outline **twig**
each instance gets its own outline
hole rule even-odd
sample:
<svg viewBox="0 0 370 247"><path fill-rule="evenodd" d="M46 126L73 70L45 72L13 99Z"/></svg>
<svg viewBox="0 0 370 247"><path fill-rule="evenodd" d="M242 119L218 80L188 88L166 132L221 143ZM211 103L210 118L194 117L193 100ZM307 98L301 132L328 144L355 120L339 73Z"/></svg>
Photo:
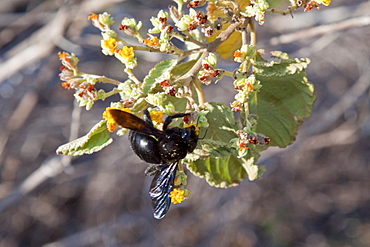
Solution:
<svg viewBox="0 0 370 247"><path fill-rule="evenodd" d="M240 22L237 22L233 23L229 26L228 26L226 30L222 31L216 38L215 40L208 45L207 51L209 52L213 52L225 41L226 41L235 30L238 27L243 23Z"/></svg>
<svg viewBox="0 0 370 247"><path fill-rule="evenodd" d="M324 148L328 147L332 147L335 145L347 145L355 142L358 140L358 136L356 135L357 129L353 127L353 123L346 122L337 128L329 132L305 138L304 144L299 148L302 150L315 150Z"/></svg>
<svg viewBox="0 0 370 247"><path fill-rule="evenodd" d="M22 98L17 107L13 112L7 124L7 128L10 132L11 131L17 130L22 127L30 114L36 105L38 100L38 96L36 92L34 91L30 91L25 94Z"/></svg>
<svg viewBox="0 0 370 247"><path fill-rule="evenodd" d="M93 245L102 240L103 237L113 237L117 231L121 231L135 227L144 225L146 222L137 215L136 216L132 213L126 214L119 217L118 219L107 222L104 223L95 227L92 227L84 231L79 232L58 240L54 242L43 245L43 247L49 247L72 246L89 246Z"/></svg>
<svg viewBox="0 0 370 247"><path fill-rule="evenodd" d="M55 16L54 20L40 30L29 38L28 42L21 43L29 47L19 50L18 46L12 49L20 51L7 60L0 64L0 83L14 74L31 63L49 55L52 50L54 46L55 41L59 39L60 36L62 36L66 24L68 20L68 14L65 8L60 8L57 15Z"/></svg>
<svg viewBox="0 0 370 247"><path fill-rule="evenodd" d="M284 34L280 36L272 38L269 43L274 46L281 44L287 44L299 40L307 39L307 38L320 35L323 35L327 33L345 29L356 27L366 26L370 25L370 16L361 16L363 17L358 17L336 23L325 25L315 27L302 30L302 31L295 32L288 34Z"/></svg>
<svg viewBox="0 0 370 247"><path fill-rule="evenodd" d="M311 134L321 133L335 122L348 108L352 107L359 97L365 93L370 86L370 80L369 82L370 74L370 69L369 71L370 64L366 63L363 67L363 72L361 76L344 95L340 98L336 104L332 106L328 111L327 109L327 114L323 114L319 124L315 129L311 129Z"/></svg>
<svg viewBox="0 0 370 247"><path fill-rule="evenodd" d="M54 177L62 171L64 170L60 170L70 163L71 156L64 156L61 158L54 156L52 158L46 161L36 170L30 175L10 194L6 197L0 201L0 212L1 212L24 196L32 191L48 179Z"/></svg>
<svg viewBox="0 0 370 247"><path fill-rule="evenodd" d="M66 156L58 157L54 155L52 158L48 159L36 170L30 175L10 194L6 197L0 201L0 212L1 212L14 203L32 191L43 183L49 179L54 177L58 175L63 172L66 167L70 164L72 157L70 156ZM81 111L78 105L77 101L75 101L74 108L72 114L71 129L70 136L70 140L76 139L78 135L78 131L80 123L80 113Z"/></svg>
<svg viewBox="0 0 370 247"><path fill-rule="evenodd" d="M254 22L250 17L249 20L249 25L248 25L250 28L250 45L255 46L257 44L257 40L255 27Z"/></svg>
<svg viewBox="0 0 370 247"><path fill-rule="evenodd" d="M14 21L10 23L4 19L2 24L5 28L0 32L0 36L2 37L6 36L8 38L0 41L0 47L3 47L14 39L18 35L25 30L26 30L36 22L42 21L43 23L48 21L49 17L53 15L53 11L57 8L59 4L54 1L46 1L41 3L37 6L29 11L23 14ZM2 18L6 18L5 14Z"/></svg>

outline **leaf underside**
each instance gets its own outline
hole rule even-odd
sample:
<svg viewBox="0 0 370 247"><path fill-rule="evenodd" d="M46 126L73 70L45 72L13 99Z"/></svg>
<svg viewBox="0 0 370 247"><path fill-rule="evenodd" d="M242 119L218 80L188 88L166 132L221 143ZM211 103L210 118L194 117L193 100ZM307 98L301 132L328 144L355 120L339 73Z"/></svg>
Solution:
<svg viewBox="0 0 370 247"><path fill-rule="evenodd" d="M70 142L63 145L59 147L56 151L57 154L69 155L76 156L93 153L99 151L114 141L110 137L109 131L107 129L106 124L106 120L102 120L94 126L89 132L89 133L82 137Z"/></svg>
<svg viewBox="0 0 370 247"><path fill-rule="evenodd" d="M256 132L261 133L271 138L270 146L274 146L285 147L294 141L299 127L302 123L303 119L308 117L311 113L315 99L313 84L308 81L304 70L309 63L309 59L290 59L280 59L269 62L260 62L255 65L256 78L261 82L262 86L261 90L257 94L250 105L250 113L256 114L258 117ZM274 56L286 57L286 53L278 54L275 51Z"/></svg>
<svg viewBox="0 0 370 247"><path fill-rule="evenodd" d="M307 80L305 69L309 63L309 59L296 59L290 58L287 54L280 52L273 52L273 56L277 58L269 62L264 60L260 56L254 67L254 73L257 79L261 82L262 88L251 99L249 105L249 114L256 114L258 119L255 132L264 134L271 139L270 146L275 146L284 147L292 143L295 139L298 129L304 118L308 117L311 113L315 99L313 85ZM210 185L223 188L237 185L241 181L247 176L251 180L261 177L265 169L256 165L255 163L259 157L261 151L267 148L266 146L258 146L245 157L238 159L236 149L231 148L230 140L237 137L235 131L240 129L239 125L235 122L233 114L227 106L219 103L210 102L206 104L206 109L210 111L207 115L209 126L206 137L199 141L198 149L194 150L194 154L203 154L203 158L193 161L188 161L188 168L196 175L205 178ZM208 153L209 157L204 157L204 153Z"/></svg>

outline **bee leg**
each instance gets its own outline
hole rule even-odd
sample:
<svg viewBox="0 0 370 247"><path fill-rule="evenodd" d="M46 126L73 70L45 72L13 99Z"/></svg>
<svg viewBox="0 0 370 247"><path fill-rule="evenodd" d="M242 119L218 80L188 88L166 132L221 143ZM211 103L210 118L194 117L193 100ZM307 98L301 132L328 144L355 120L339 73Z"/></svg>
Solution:
<svg viewBox="0 0 370 247"><path fill-rule="evenodd" d="M145 170L144 174L146 175L144 176L154 176L159 170L158 164L149 164L149 167Z"/></svg>

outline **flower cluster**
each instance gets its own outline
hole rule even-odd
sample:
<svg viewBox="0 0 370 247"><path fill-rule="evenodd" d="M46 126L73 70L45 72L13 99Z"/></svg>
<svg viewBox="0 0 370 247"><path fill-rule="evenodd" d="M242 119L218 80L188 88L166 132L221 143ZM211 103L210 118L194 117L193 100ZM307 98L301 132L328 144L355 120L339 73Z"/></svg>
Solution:
<svg viewBox="0 0 370 247"><path fill-rule="evenodd" d="M331 0L312 0L308 1L301 1L305 3L301 3L304 5L305 11L309 11L313 9L314 8L319 9L319 5L322 4L326 6L328 6L331 2Z"/></svg>
<svg viewBox="0 0 370 247"><path fill-rule="evenodd" d="M92 13L87 19L91 20L93 25L101 30L103 39L102 38L101 43L102 53L108 56L114 56L120 61L125 64L127 68L131 69L137 66L137 60L136 60L133 47L126 46L126 42L119 38L116 32L110 29L110 27L114 22L113 18L106 12L99 15ZM136 23L135 19L124 18L120 27L127 35L135 35L140 37L139 31L142 25L142 22Z"/></svg>
<svg viewBox="0 0 370 247"><path fill-rule="evenodd" d="M191 194L190 191L185 189L186 190L178 189L173 189L170 193L171 202L174 204L180 203L186 199L188 199Z"/></svg>
<svg viewBox="0 0 370 247"><path fill-rule="evenodd" d="M87 18L92 21L92 25L96 27L102 31L103 32L105 32L110 31L110 27L114 22L114 21L110 16L108 13L103 13L105 14L98 15L94 13L90 13L90 16Z"/></svg>
<svg viewBox="0 0 370 247"><path fill-rule="evenodd" d="M190 3L186 6L189 8L201 7L205 5L207 1L205 0L197 0L189 2Z"/></svg>
<svg viewBox="0 0 370 247"><path fill-rule="evenodd" d="M203 60L202 67L198 74L198 80L203 83L203 84L208 85L212 82L213 78L216 78L216 82L221 79L225 72L225 70L221 69L214 69L214 68L217 64L217 57L212 53L211 52L207 58Z"/></svg>
<svg viewBox="0 0 370 247"><path fill-rule="evenodd" d="M119 105L119 103L113 103L112 102L111 107L107 107L105 111L103 112L102 117L107 120L107 127L108 131L112 132L116 129L118 125L115 121L113 117L110 113L109 110L112 109L119 109L126 112L130 113L132 111L128 108L125 108Z"/></svg>
<svg viewBox="0 0 370 247"><path fill-rule="evenodd" d="M163 128L163 124L164 122L162 118L163 116L163 112L158 110L152 109L150 110L149 111L150 116L152 123L153 121L153 124L156 128L161 129Z"/></svg>
<svg viewBox="0 0 370 247"><path fill-rule="evenodd" d="M165 79L161 81L160 81L159 85L161 86L159 87L162 87L165 93L171 96L176 96L176 89L174 85L173 85L169 79Z"/></svg>
<svg viewBox="0 0 370 247"><path fill-rule="evenodd" d="M115 53L116 58L126 65L127 67L131 69L135 67L137 64L137 63L134 52L133 47L124 46L120 49L117 49Z"/></svg>
<svg viewBox="0 0 370 247"><path fill-rule="evenodd" d="M255 46L249 45L243 45L242 47L234 52L234 61L240 63L241 63L237 72L236 72L234 77L235 79L233 83L234 85L234 89L238 92L235 96L235 101L231 103L232 109L234 111L248 111L248 103L250 96L254 93L258 92L262 86L259 80L257 80L254 74L248 75L247 74L250 65L254 63L255 57L257 52Z"/></svg>
<svg viewBox="0 0 370 247"><path fill-rule="evenodd" d="M63 66L60 67L61 72L60 72L59 76L62 81L61 85L67 89L72 89L76 91L74 95L77 101L80 102L80 106L86 106L87 109L91 109L93 104L99 97L98 92L95 87L95 81L91 78L87 77L85 74L80 72L77 67L78 62L78 58L74 54L70 54L65 52L59 52L58 54L60 59Z"/></svg>
<svg viewBox="0 0 370 247"><path fill-rule="evenodd" d="M198 28L199 27L201 27L202 31L205 35L207 37L208 37L212 36L213 32L213 30L212 26L213 26L208 19L208 16L202 11L196 11L195 9L191 8L189 10L189 14L182 17L179 22L176 23L177 28L178 26L179 31L192 31Z"/></svg>
<svg viewBox="0 0 370 247"><path fill-rule="evenodd" d="M265 20L265 15L266 11L269 7L269 5L267 1L265 0L251 0L251 4L245 7L245 8L242 12L241 10L241 15L245 17L255 17L255 20L259 22L260 25L263 25Z"/></svg>
<svg viewBox="0 0 370 247"><path fill-rule="evenodd" d="M248 103L251 95L254 93L258 92L261 87L260 81L256 79L254 75L247 76L241 73L236 74L236 79L234 82L234 87L237 91L238 92L235 96L235 102L234 100L231 104L233 112L234 111L248 111Z"/></svg>
<svg viewBox="0 0 370 247"><path fill-rule="evenodd" d="M158 49L162 52L171 53L173 53L176 49L170 41L171 35L175 34L174 33L173 30L175 30L173 26L168 24L168 17L169 17L168 13L162 10L160 10L157 16L158 17L152 17L150 20L153 26L153 28L148 30L149 34L160 34L159 39L157 37L153 36L148 39L144 39L142 42L148 46Z"/></svg>
<svg viewBox="0 0 370 247"><path fill-rule="evenodd" d="M271 139L260 133L256 133L255 130L257 123L256 115L250 114L245 121L245 127L241 130L236 131L238 138L234 139L233 138L234 146L236 146L238 150L238 157L244 157L247 155L251 148L253 148L257 145L264 146L264 145L268 145L270 143Z"/></svg>
<svg viewBox="0 0 370 247"><path fill-rule="evenodd" d="M139 32L142 26L142 22L140 21L137 23L135 19L125 17L121 22L120 28L119 29L124 31L127 35L133 36L137 36L140 40L141 38L141 36Z"/></svg>
<svg viewBox="0 0 370 247"><path fill-rule="evenodd" d="M244 62L245 61L249 61L247 60L253 59L256 53L256 47L252 45L242 45L242 47L234 52L234 61L240 63Z"/></svg>
<svg viewBox="0 0 370 247"><path fill-rule="evenodd" d="M175 188L171 191L170 195L171 201L173 204L181 203L183 200L187 199L191 196L191 192L189 190L185 189L185 187L187 183L187 177L184 171L178 171L177 170L176 175L174 182L174 186Z"/></svg>

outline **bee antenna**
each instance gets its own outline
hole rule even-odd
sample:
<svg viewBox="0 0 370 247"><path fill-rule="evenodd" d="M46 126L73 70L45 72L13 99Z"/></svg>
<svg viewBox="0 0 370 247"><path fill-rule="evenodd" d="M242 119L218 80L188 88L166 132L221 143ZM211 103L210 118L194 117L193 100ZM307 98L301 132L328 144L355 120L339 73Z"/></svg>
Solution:
<svg viewBox="0 0 370 247"><path fill-rule="evenodd" d="M203 137L197 139L199 140L203 140L205 137L208 131L208 128L207 128L205 133L204 133ZM200 117L197 117L196 122L196 126L198 126L198 124Z"/></svg>
<svg viewBox="0 0 370 247"><path fill-rule="evenodd" d="M207 128L205 133L204 133L203 137L199 138L196 139L200 140L203 140L205 137L208 131L208 128Z"/></svg>

